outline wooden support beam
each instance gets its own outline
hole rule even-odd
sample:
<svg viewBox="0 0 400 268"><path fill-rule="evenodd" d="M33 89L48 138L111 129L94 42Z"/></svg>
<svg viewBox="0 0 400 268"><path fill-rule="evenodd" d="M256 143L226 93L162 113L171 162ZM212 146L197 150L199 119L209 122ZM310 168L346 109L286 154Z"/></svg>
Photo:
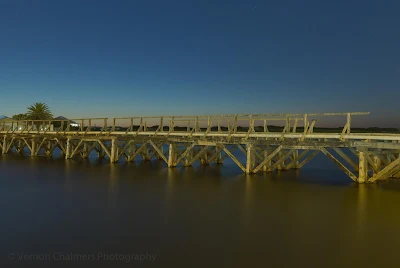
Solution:
<svg viewBox="0 0 400 268"><path fill-rule="evenodd" d="M147 143L146 142L142 145L144 145L144 147L141 151L141 155L143 159L143 160L148 161L150 161L152 157L149 153L149 148Z"/></svg>
<svg viewBox="0 0 400 268"><path fill-rule="evenodd" d="M168 167L175 167L176 159L177 155L176 150L176 145L174 143L170 143L169 146L169 152L168 163Z"/></svg>
<svg viewBox="0 0 400 268"><path fill-rule="evenodd" d="M290 117L291 116L286 116L286 123L285 128L286 126L286 132L289 133L291 132Z"/></svg>
<svg viewBox="0 0 400 268"><path fill-rule="evenodd" d="M82 150L81 148L80 152L82 159L84 159L88 158L88 141L84 141L82 144Z"/></svg>
<svg viewBox="0 0 400 268"><path fill-rule="evenodd" d="M37 147L36 140L35 138L32 138L31 143L31 154L29 155L34 156L38 155L37 154L36 151Z"/></svg>
<svg viewBox="0 0 400 268"><path fill-rule="evenodd" d="M351 113L347 113L347 123L348 125L347 130L347 134L350 134L351 130Z"/></svg>
<svg viewBox="0 0 400 268"><path fill-rule="evenodd" d="M155 149L151 146L147 145L149 146L146 146L148 154L147 155L147 161L150 161L153 157L157 157L157 153Z"/></svg>
<svg viewBox="0 0 400 268"><path fill-rule="evenodd" d="M283 147L282 145L280 146L279 146L261 162L258 166L253 169L253 173L257 173L260 169L270 161L280 152Z"/></svg>
<svg viewBox="0 0 400 268"><path fill-rule="evenodd" d="M364 151L360 151L359 154L359 173L358 182L361 183L365 183L368 179L368 164L367 160L365 156L365 152Z"/></svg>
<svg viewBox="0 0 400 268"><path fill-rule="evenodd" d="M280 167L283 162L290 157L290 156L295 150L296 149L292 149L290 150L281 156L275 163L272 167L271 169L272 171Z"/></svg>
<svg viewBox="0 0 400 268"><path fill-rule="evenodd" d="M221 153L223 150L223 148L219 145L218 144L215 148L215 152L208 160L209 164L210 163L215 160L216 165L217 164L221 164L223 163L223 159L221 155Z"/></svg>
<svg viewBox="0 0 400 268"><path fill-rule="evenodd" d="M270 132L269 131L269 130L267 126L267 121L268 120L264 119L264 133Z"/></svg>
<svg viewBox="0 0 400 268"><path fill-rule="evenodd" d="M278 170L282 170L284 168L285 164L286 157L285 159L284 157L283 150L282 150L278 153L278 157L280 157L276 160L275 164L276 162L281 159L282 159L284 160L280 161L280 164L276 165L276 167Z"/></svg>
<svg viewBox="0 0 400 268"><path fill-rule="evenodd" d="M137 156L143 151L141 150L145 150L147 149L147 145L146 143L142 143L140 147L132 153L133 152L129 152L131 153L128 158L128 162L134 161Z"/></svg>
<svg viewBox="0 0 400 268"><path fill-rule="evenodd" d="M250 174L254 171L253 170L255 163L254 149L254 145L250 143L246 145L246 174Z"/></svg>
<svg viewBox="0 0 400 268"><path fill-rule="evenodd" d="M57 143L56 141L52 141L48 140L47 143L46 147L45 148L45 152L46 156L50 156L52 155L54 150L56 147Z"/></svg>
<svg viewBox="0 0 400 268"><path fill-rule="evenodd" d="M33 149L32 148L32 147L25 138L22 138L22 139L25 143L28 148L29 148L29 149L31 153Z"/></svg>
<svg viewBox="0 0 400 268"><path fill-rule="evenodd" d="M168 164L168 161L164 154L163 155L162 148L159 148L151 139L149 142L154 149L157 153L160 158L167 164Z"/></svg>
<svg viewBox="0 0 400 268"><path fill-rule="evenodd" d="M7 152L7 137L5 136L3 137L3 141L2 145L3 143L2 148L2 154L7 154L8 150Z"/></svg>
<svg viewBox="0 0 400 268"><path fill-rule="evenodd" d="M304 114L303 123L304 121L304 127L303 127L304 129L302 137L299 139L302 141L306 140L305 139L306 134L307 136L308 130L308 126L309 124L308 119L308 115L306 114Z"/></svg>
<svg viewBox="0 0 400 268"><path fill-rule="evenodd" d="M66 146L65 151L65 159L69 159L72 157L70 156L71 150L71 145L70 138L67 138Z"/></svg>
<svg viewBox="0 0 400 268"><path fill-rule="evenodd" d="M309 134L313 133L313 129L317 121L316 119L313 119L308 129L307 134Z"/></svg>
<svg viewBox="0 0 400 268"><path fill-rule="evenodd" d="M300 150L296 149L293 154L293 161L294 165L293 168L297 169L298 167L300 157L299 156L299 151Z"/></svg>
<svg viewBox="0 0 400 268"><path fill-rule="evenodd" d="M345 140L344 137L344 136L347 132L350 127L349 123L346 123L346 124L343 129L340 137L340 140Z"/></svg>
<svg viewBox="0 0 400 268"><path fill-rule="evenodd" d="M339 168L343 170L353 181L357 181L358 179L352 172L331 154L324 148L322 147L321 146L320 151L323 153L333 162L337 165L339 166Z"/></svg>
<svg viewBox="0 0 400 268"><path fill-rule="evenodd" d="M128 141L124 146L123 145L121 149L121 146L118 154L118 158L119 158L124 154L125 154L126 151L131 148L131 144L135 141L133 140Z"/></svg>
<svg viewBox="0 0 400 268"><path fill-rule="evenodd" d="M194 148L196 147L194 147L190 150L189 151L185 157L185 161L184 159L183 163L185 167L191 166L191 161L193 158L194 152Z"/></svg>
<svg viewBox="0 0 400 268"><path fill-rule="evenodd" d="M118 160L118 152L116 144L116 139L111 139L111 156L110 161L111 163L115 163L118 162L119 158ZM114 128L115 126L115 121L114 123Z"/></svg>
<svg viewBox="0 0 400 268"><path fill-rule="evenodd" d="M207 152L209 148L209 146L205 146L189 161L188 165L190 166L191 165L205 153L207 153Z"/></svg>
<svg viewBox="0 0 400 268"><path fill-rule="evenodd" d="M374 173L377 173L379 170L376 164L372 158L370 157L370 153L369 151L364 149L365 150L360 150L364 152L364 156L367 161L369 165L372 169Z"/></svg>
<svg viewBox="0 0 400 268"><path fill-rule="evenodd" d="M14 147L15 137L12 137L11 140L8 141L6 150L7 154L10 150L12 150L13 145Z"/></svg>
<svg viewBox="0 0 400 268"><path fill-rule="evenodd" d="M191 145L187 147L185 151L181 154L174 164L175 166L179 164L183 159L187 157L192 150L197 144L198 143L192 143ZM186 166L190 166L192 164L190 164L192 159L191 159L185 163Z"/></svg>
<svg viewBox="0 0 400 268"><path fill-rule="evenodd" d="M16 147L16 151L18 154L22 154L23 153L23 149L25 146L22 140L17 140L16 143L18 145L14 146Z"/></svg>
<svg viewBox="0 0 400 268"><path fill-rule="evenodd" d="M161 154L164 155L165 159L166 157L167 162L168 162L167 158L164 152L164 143L162 142L160 143L154 143L157 147L158 148L159 148ZM158 160L163 160L161 156L162 155L157 154L157 156L156 156Z"/></svg>
<svg viewBox="0 0 400 268"><path fill-rule="evenodd" d="M296 118L295 121L293 128L292 133L296 133L297 126L298 124L298 120L300 119Z"/></svg>
<svg viewBox="0 0 400 268"><path fill-rule="evenodd" d="M259 154L257 150L260 150L262 154L263 154L264 150L256 146L254 148L254 152L253 150L255 157L255 163L257 163L257 160L260 160L260 162L264 159L264 155L262 155L260 153Z"/></svg>
<svg viewBox="0 0 400 268"><path fill-rule="evenodd" d="M375 155L373 155L373 164L372 166L374 167L373 172L374 170L373 176L376 176L379 171L381 167L381 158L380 160L379 156Z"/></svg>
<svg viewBox="0 0 400 268"><path fill-rule="evenodd" d="M97 141L102 148L103 148L104 152L109 158L110 159L111 159L111 155L109 150L108 149L103 143L100 139Z"/></svg>
<svg viewBox="0 0 400 268"><path fill-rule="evenodd" d="M237 158L229 151L225 145L221 144L221 147L223 147L223 149L228 156L232 159L243 172L246 172L246 169L245 168Z"/></svg>
<svg viewBox="0 0 400 268"><path fill-rule="evenodd" d="M246 149L243 148L241 144L237 144L237 148L245 155L247 155L247 153Z"/></svg>
<svg viewBox="0 0 400 268"><path fill-rule="evenodd" d="M77 145L72 152L70 158L72 158L75 154L81 145L83 141L82 138L78 143Z"/></svg>
<svg viewBox="0 0 400 268"><path fill-rule="evenodd" d="M348 147L348 150L356 156L358 157L358 152L351 147Z"/></svg>
<svg viewBox="0 0 400 268"><path fill-rule="evenodd" d="M369 180L369 182L374 182L378 180L383 180L391 176L391 175L396 173L397 169L399 169L400 167L400 158L399 158L388 165L378 173L374 175Z"/></svg>
<svg viewBox="0 0 400 268"><path fill-rule="evenodd" d="M350 158L339 148L331 148L340 156L349 164L350 164L355 171L358 171L359 167L354 161Z"/></svg>
<svg viewBox="0 0 400 268"><path fill-rule="evenodd" d="M271 171L272 164L272 160L270 160L266 162L263 166L263 170L264 172L269 171ZM266 149L262 151L264 152L263 153L264 159L267 158L269 153L267 149ZM263 162L263 158L261 161Z"/></svg>
<svg viewBox="0 0 400 268"><path fill-rule="evenodd" d="M62 144L58 138L55 138L55 140L59 146L59 147L64 155L66 154L66 149L63 143Z"/></svg>
<svg viewBox="0 0 400 268"><path fill-rule="evenodd" d="M36 149L35 147L35 155L38 155L41 148L44 142L45 140L46 142L46 138L43 138L41 142L37 147Z"/></svg>
<svg viewBox="0 0 400 268"><path fill-rule="evenodd" d="M294 166L296 168L300 167L299 166L299 162L297 162L309 152L309 150L305 150L299 155L297 150L297 155L295 155L293 160L283 169L288 170Z"/></svg>

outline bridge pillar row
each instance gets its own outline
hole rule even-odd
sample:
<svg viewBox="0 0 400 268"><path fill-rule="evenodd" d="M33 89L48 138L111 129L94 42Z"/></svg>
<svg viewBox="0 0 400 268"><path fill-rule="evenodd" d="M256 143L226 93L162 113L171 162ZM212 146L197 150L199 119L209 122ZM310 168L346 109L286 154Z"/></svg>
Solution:
<svg viewBox="0 0 400 268"><path fill-rule="evenodd" d="M168 160L168 167L175 167L175 163L177 155L176 146L174 143L170 143L169 146L169 150L168 155L169 153Z"/></svg>
<svg viewBox="0 0 400 268"><path fill-rule="evenodd" d="M365 183L368 178L368 164L367 159L365 155L365 152L361 151L359 151L359 173L358 182L361 183Z"/></svg>
<svg viewBox="0 0 400 268"><path fill-rule="evenodd" d="M254 149L254 145L252 144L247 144L246 147L246 167L245 172L246 174L250 174L253 172L255 161Z"/></svg>

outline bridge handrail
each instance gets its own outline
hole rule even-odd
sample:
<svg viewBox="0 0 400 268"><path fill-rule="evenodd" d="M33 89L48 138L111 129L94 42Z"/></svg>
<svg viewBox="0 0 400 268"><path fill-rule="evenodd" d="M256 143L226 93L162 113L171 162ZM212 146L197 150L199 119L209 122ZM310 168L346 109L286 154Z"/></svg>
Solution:
<svg viewBox="0 0 400 268"><path fill-rule="evenodd" d="M303 122L303 137L312 132L317 120L313 119L311 125L309 121L309 117L330 116L347 116L347 121L341 132L341 140L347 134L351 133L351 116L369 115L369 112L342 112L340 113L307 113L301 114L297 113L287 114L231 114L188 116L148 116L118 117L112 118L112 123L108 125L109 118L102 117L94 118L84 118L41 120L22 120L4 119L0 120L0 131L7 131L7 133L13 133L16 131L24 133L69 132L73 130L77 133L82 132L87 133L95 131L109 133L117 131L130 132L134 131L137 135L142 132L146 132L153 128L157 128L157 133L166 131L170 132L181 132L178 128L187 128L183 131L191 134L201 132L205 137L210 133L227 131L230 137L233 133L238 133L238 129L244 126L238 122L249 122L243 127L248 127L247 136L254 132L261 132L255 130L255 127L263 127L263 133L269 132L267 121L285 121L282 132L282 137L287 133L291 133L296 132L298 122ZM118 124L129 119L129 127L120 127ZM148 126L151 120L159 120L159 124L153 122L153 126ZM92 121L100 121L102 122L98 126ZM263 122L262 126L255 125ZM182 122L187 125L181 126ZM200 128L200 124L205 125Z"/></svg>

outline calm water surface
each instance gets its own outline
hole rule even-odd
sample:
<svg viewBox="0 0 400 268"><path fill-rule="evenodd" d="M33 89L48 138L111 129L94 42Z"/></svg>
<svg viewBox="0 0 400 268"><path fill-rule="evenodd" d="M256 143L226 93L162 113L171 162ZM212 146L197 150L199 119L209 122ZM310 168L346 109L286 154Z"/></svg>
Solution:
<svg viewBox="0 0 400 268"><path fill-rule="evenodd" d="M244 174L229 160L223 165L204 167L197 166L189 168L179 167L170 170L160 161L110 164L106 161L91 160L69 160L41 157L36 158L2 155L0 159L0 206L1 210L0 227L0 267L37 267L43 265L56 265L95 267L352 267L398 267L400 263L400 184L396 180L373 185L356 185L322 155L318 157L302 169L271 173L262 173L249 176ZM116 253L123 254L147 253L156 255L155 261L92 261L18 260L18 254L53 254L57 252L80 254ZM15 260L9 260L10 253L15 253Z"/></svg>

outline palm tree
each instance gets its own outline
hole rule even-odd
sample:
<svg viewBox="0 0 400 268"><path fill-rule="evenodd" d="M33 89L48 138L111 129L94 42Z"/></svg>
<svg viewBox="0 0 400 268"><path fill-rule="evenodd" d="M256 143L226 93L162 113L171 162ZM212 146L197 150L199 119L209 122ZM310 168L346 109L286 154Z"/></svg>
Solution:
<svg viewBox="0 0 400 268"><path fill-rule="evenodd" d="M32 120L50 120L54 117L53 116L47 104L39 102L38 102L28 107L28 111L26 114L27 119Z"/></svg>
<svg viewBox="0 0 400 268"><path fill-rule="evenodd" d="M49 120L53 119L53 116L47 104L39 102L38 102L28 107L28 110L26 114L26 119L31 120ZM40 128L41 122L35 122L34 125L35 125L37 130L41 129Z"/></svg>
<svg viewBox="0 0 400 268"><path fill-rule="evenodd" d="M26 114L15 114L17 115L13 115L12 118L14 120L25 120L26 118Z"/></svg>

